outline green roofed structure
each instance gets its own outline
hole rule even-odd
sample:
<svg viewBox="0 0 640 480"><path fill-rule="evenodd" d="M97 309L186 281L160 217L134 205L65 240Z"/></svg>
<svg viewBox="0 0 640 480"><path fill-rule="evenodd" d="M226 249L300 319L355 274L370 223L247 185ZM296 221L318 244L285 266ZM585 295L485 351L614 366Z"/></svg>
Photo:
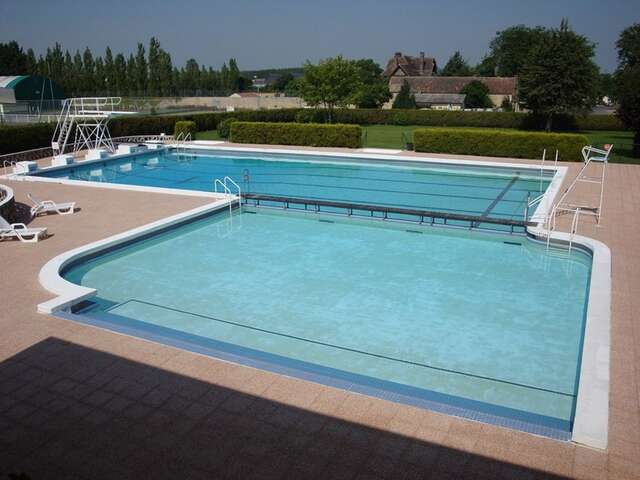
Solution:
<svg viewBox="0 0 640 480"><path fill-rule="evenodd" d="M56 83L50 79L45 77L34 75L20 75L18 76L0 76L0 103L7 104L13 104L21 102L30 102L60 100L65 98L65 94L62 88Z"/></svg>

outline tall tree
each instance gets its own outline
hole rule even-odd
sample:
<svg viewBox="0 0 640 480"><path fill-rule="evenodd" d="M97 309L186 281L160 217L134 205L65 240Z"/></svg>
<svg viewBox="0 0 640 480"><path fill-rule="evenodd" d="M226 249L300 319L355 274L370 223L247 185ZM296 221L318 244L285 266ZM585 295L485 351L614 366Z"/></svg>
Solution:
<svg viewBox="0 0 640 480"><path fill-rule="evenodd" d="M148 66L147 61L145 55L145 49L142 43L138 43L136 56L135 59L135 76L136 88L137 95L143 95L147 92L148 84Z"/></svg>
<svg viewBox="0 0 640 480"><path fill-rule="evenodd" d="M124 56L122 53L118 53L114 59L114 79L115 81L114 86L114 90L117 95L125 95L128 93L127 88L127 82L126 61Z"/></svg>
<svg viewBox="0 0 640 480"><path fill-rule="evenodd" d="M392 108L397 109L416 109L416 101L414 96L411 92L410 88L409 83L405 80L402 85L399 92L393 102Z"/></svg>
<svg viewBox="0 0 640 480"><path fill-rule="evenodd" d="M110 94L116 91L116 75L113 55L111 49L107 46L105 53L104 62L104 67L105 81L107 89L107 93Z"/></svg>
<svg viewBox="0 0 640 480"><path fill-rule="evenodd" d="M240 72L235 58L229 58L229 67L228 78L229 88L233 91L240 90Z"/></svg>
<svg viewBox="0 0 640 480"><path fill-rule="evenodd" d="M134 55L130 54L127 60L126 67L126 88L128 95L133 96L137 90L136 81L136 63Z"/></svg>
<svg viewBox="0 0 640 480"><path fill-rule="evenodd" d="M360 87L355 96L354 101L359 108L379 108L391 98L387 80L382 77L382 68L375 62L371 59L361 59L355 61L354 64L358 72L360 80Z"/></svg>
<svg viewBox="0 0 640 480"><path fill-rule="evenodd" d="M28 60L27 56L16 41L11 41L7 43L0 43L0 75L21 75L27 73Z"/></svg>
<svg viewBox="0 0 640 480"><path fill-rule="evenodd" d="M551 131L553 115L559 113L571 113L592 108L597 101L599 69L593 61L594 51L594 44L570 29L567 21L563 19L559 28L545 31L542 38L530 53L528 63L524 66L519 82L520 97L524 104L535 113L546 116L546 130Z"/></svg>
<svg viewBox="0 0 640 480"><path fill-rule="evenodd" d="M327 119L330 123L333 119L333 110L337 107L346 107L353 102L357 93L361 87L361 83L358 70L354 63L340 56L321 60L317 66L307 62L304 67L304 76L301 83L302 98L310 105L316 107L322 105L327 111Z"/></svg>
<svg viewBox="0 0 640 480"><path fill-rule="evenodd" d="M161 57L160 45L158 41L154 36L150 40L148 54L148 67L149 71L148 80L148 94L152 96L156 96L160 94L161 90L160 75L161 62L160 55Z"/></svg>
<svg viewBox="0 0 640 480"><path fill-rule="evenodd" d="M538 27L531 28L524 25L517 25L498 32L490 44L490 52L489 56L495 65L496 74L500 76L516 76L520 74L524 66L527 62L532 49L536 47L545 35L545 29Z"/></svg>
<svg viewBox="0 0 640 480"><path fill-rule="evenodd" d="M465 59L461 55L460 51L456 51L449 59L445 66L440 72L440 76L469 76L473 75L473 71Z"/></svg>
<svg viewBox="0 0 640 480"><path fill-rule="evenodd" d="M27 57L26 62L26 73L32 75L39 74L38 69L38 62L35 53L33 49L29 48L26 54Z"/></svg>
<svg viewBox="0 0 640 480"><path fill-rule="evenodd" d="M86 47L83 53L83 92L89 94L94 91L95 87L95 64L94 60L93 55L89 47Z"/></svg>
<svg viewBox="0 0 640 480"><path fill-rule="evenodd" d="M186 90L193 94L199 87L200 67L195 59L191 58L192 59L187 60L184 71L182 74L181 88Z"/></svg>
<svg viewBox="0 0 640 480"><path fill-rule="evenodd" d="M489 55L485 55L482 59L480 63L475 67L475 73L480 76L491 77L495 76L497 68L496 61L495 57Z"/></svg>
<svg viewBox="0 0 640 480"><path fill-rule="evenodd" d="M618 102L617 114L624 124L634 132L634 143L632 151L634 156L640 157L640 23L636 23L622 31L617 43L619 64L615 75L616 83L616 94Z"/></svg>

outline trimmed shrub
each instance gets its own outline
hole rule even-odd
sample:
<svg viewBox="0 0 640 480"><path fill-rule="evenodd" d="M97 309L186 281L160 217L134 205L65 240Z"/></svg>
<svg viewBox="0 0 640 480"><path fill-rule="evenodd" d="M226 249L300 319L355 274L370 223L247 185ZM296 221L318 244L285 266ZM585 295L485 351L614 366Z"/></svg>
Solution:
<svg viewBox="0 0 640 480"><path fill-rule="evenodd" d="M195 138L196 131L196 123L193 121L182 120L175 122L174 135L180 135L178 134L186 135L190 134L192 138Z"/></svg>
<svg viewBox="0 0 640 480"><path fill-rule="evenodd" d="M236 118L228 118L218 123L217 129L218 135L222 138L226 139L229 138L230 134L230 128L232 123L238 121Z"/></svg>
<svg viewBox="0 0 640 480"><path fill-rule="evenodd" d="M335 124L329 125L313 123L276 123L254 122L233 122L231 126L231 141L238 143L293 145L325 147L340 147L359 148L361 144L362 130L360 126Z"/></svg>
<svg viewBox="0 0 640 480"><path fill-rule="evenodd" d="M55 124L45 123L38 124L15 125L0 125L0 155L33 149L51 146L51 141L55 128Z"/></svg>
<svg viewBox="0 0 640 480"><path fill-rule="evenodd" d="M303 109L296 114L295 118L295 122L300 123L323 123L324 117L321 112L315 109Z"/></svg>
<svg viewBox="0 0 640 480"><path fill-rule="evenodd" d="M574 134L495 130L489 129L431 128L414 130L414 149L420 152L457 154L535 159L540 158L544 148L552 152L558 149L560 159L566 161L581 161L581 148L589 142L584 135Z"/></svg>

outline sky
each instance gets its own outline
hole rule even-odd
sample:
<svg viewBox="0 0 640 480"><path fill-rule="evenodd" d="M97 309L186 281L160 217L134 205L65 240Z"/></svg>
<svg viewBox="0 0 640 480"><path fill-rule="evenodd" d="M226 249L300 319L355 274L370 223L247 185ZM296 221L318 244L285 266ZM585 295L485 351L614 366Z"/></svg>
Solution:
<svg viewBox="0 0 640 480"><path fill-rule="evenodd" d="M596 61L604 72L614 71L617 61L615 42L622 29L640 21L640 0L398 0L318 0L272 0L268 2L252 0L187 0L179 1L127 0L38 0L0 0L0 42L15 40L25 49L33 48L38 55L57 41L71 51L89 46L94 54L103 54L106 47L127 54L134 51L138 42L148 45L149 38L154 35L171 55L175 65L182 66L191 56L201 64L218 68L230 57L235 57L241 70L300 66L307 60L313 61L341 54L349 58L372 58L382 65L397 51L416 55L422 50L443 66L451 54L457 50L473 65L488 51L488 45L497 31L516 24L558 26L562 17L568 18L572 28L596 44Z"/></svg>

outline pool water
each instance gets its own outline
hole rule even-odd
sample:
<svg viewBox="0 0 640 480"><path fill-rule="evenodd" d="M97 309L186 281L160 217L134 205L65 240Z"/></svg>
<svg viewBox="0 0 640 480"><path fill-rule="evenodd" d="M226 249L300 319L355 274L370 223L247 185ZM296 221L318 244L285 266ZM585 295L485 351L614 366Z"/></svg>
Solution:
<svg viewBox="0 0 640 480"><path fill-rule="evenodd" d="M550 181L550 175L540 176L540 171L498 167L476 167L395 162L391 165L364 159L356 160L310 156L251 154L216 152L194 152L178 154L174 152L153 153L41 172L37 175L50 177L121 184L212 191L214 187L214 179L230 176L245 192L401 207L506 219L523 220L528 194L532 198L546 190Z"/></svg>
<svg viewBox="0 0 640 480"><path fill-rule="evenodd" d="M459 231L443 228L393 226L381 221L342 220L311 214L273 213L258 209L231 216L228 210L72 266L63 274L67 280L99 290L95 306L81 314L131 326L141 331L153 329L166 337L195 338L249 357L265 355L275 364L346 378L349 382L444 402L460 408L559 430L570 431L577 390L580 354L592 258L574 249L570 254L549 250L520 236Z"/></svg>

